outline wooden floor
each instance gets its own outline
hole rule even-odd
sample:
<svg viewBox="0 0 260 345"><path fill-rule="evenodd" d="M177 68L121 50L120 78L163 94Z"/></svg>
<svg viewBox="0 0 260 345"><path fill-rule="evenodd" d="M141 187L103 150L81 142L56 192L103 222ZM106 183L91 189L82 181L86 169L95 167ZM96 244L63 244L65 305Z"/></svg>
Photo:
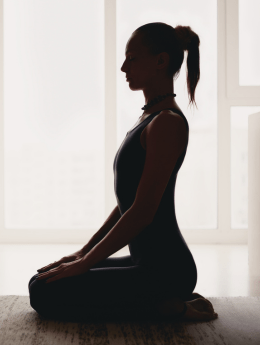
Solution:
<svg viewBox="0 0 260 345"><path fill-rule="evenodd" d="M248 296L259 296L260 292L259 285L249 280L248 272L248 250L247 245L199 245L189 245L197 266L198 274L198 279L196 287L194 291L199 293L206 297ZM82 248L83 244L73 245L31 245L17 244L13 245L2 244L0 247L0 295L29 295L28 288L28 283L31 277L37 273L37 269L58 260L65 255L70 254ZM111 256L120 256L129 255L128 247L125 247Z"/></svg>

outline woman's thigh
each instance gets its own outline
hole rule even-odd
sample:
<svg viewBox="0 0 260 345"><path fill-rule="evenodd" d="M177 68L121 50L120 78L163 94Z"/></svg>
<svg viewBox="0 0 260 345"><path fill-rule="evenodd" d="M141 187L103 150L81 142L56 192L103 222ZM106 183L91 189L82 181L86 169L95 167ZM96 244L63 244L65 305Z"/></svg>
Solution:
<svg viewBox="0 0 260 345"><path fill-rule="evenodd" d="M30 284L30 304L33 309L41 315L50 318L69 320L71 321L108 319L130 317L142 317L142 312L144 318L157 313L154 307L156 303L156 299L155 294L157 291L152 281L153 279L151 272L144 266L136 266L118 267L98 267L92 268L84 274L65 278L46 284L44 279L39 281L35 280Z"/></svg>
<svg viewBox="0 0 260 345"><path fill-rule="evenodd" d="M33 280L29 288L31 305L34 309L38 306L55 304L56 305L62 304L99 307L122 306L132 305L138 298L145 301L144 296L147 298L155 291L152 281L151 272L144 267L135 265L123 267L118 266L123 262L120 260L106 260L105 263L112 262L118 265L114 267L94 267L85 273L81 275L63 278L46 284L44 280ZM120 259L118 258L107 258L110 259Z"/></svg>

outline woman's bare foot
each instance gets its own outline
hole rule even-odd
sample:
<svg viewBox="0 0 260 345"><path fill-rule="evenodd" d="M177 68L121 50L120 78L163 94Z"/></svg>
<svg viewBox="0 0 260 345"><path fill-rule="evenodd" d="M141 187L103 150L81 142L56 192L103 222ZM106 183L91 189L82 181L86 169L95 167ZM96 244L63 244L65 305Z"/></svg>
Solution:
<svg viewBox="0 0 260 345"><path fill-rule="evenodd" d="M199 298L192 301L190 301L186 302L187 306L187 310L185 314L182 319L182 320L187 321L208 321L216 319L218 315L214 310L213 306L211 305L209 301L203 298Z"/></svg>
<svg viewBox="0 0 260 345"><path fill-rule="evenodd" d="M192 293L190 297L186 300L184 301L192 301L196 299L200 298L204 299L209 302L213 309L213 306L211 302L203 296L195 292L193 293Z"/></svg>
<svg viewBox="0 0 260 345"><path fill-rule="evenodd" d="M212 312L214 312L214 309L212 305L207 299L203 298L198 298L188 302L189 303L191 304L193 308L199 311Z"/></svg>

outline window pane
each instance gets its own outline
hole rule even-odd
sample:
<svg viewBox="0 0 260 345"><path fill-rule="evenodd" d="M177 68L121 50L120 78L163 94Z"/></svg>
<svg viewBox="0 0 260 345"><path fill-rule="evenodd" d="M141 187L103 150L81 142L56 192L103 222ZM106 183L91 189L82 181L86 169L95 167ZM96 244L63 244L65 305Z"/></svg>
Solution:
<svg viewBox="0 0 260 345"><path fill-rule="evenodd" d="M255 113L260 111L260 106L232 106L230 110L231 120L231 228L248 228L248 115Z"/></svg>
<svg viewBox="0 0 260 345"><path fill-rule="evenodd" d="M103 1L68 0L6 0L4 4L4 121L5 187L5 227L20 229L28 228L39 229L43 228L60 229L93 229L100 226L100 219L104 219L104 37L104 28Z"/></svg>
<svg viewBox="0 0 260 345"><path fill-rule="evenodd" d="M239 85L244 86L248 85L253 86L260 85L260 70L259 66L260 56L260 48L259 41L260 23L259 19L260 11L260 0L239 0Z"/></svg>
<svg viewBox="0 0 260 345"><path fill-rule="evenodd" d="M117 90L118 128L117 146L119 147L127 132L135 123L143 112L141 109L145 103L143 92L132 92L125 78L125 73L120 70L125 59L125 50L126 44L133 31L142 25L151 22L164 22L174 27L178 25L189 26L199 35L201 43L200 45L201 77L196 90L195 97L198 108L188 107L189 103L186 80L186 52L179 76L174 85L175 100L188 120L190 127L189 144L184 162L178 174L175 192L176 214L180 228L216 228L217 224L217 1L200 0L195 2L191 0L178 1L172 0L150 1L127 0L117 2L117 78L118 86Z"/></svg>

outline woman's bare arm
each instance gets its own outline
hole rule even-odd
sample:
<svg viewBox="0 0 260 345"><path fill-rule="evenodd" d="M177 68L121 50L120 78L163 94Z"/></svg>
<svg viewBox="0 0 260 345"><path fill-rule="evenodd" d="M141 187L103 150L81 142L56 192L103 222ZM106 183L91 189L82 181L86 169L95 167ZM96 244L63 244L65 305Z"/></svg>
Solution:
<svg viewBox="0 0 260 345"><path fill-rule="evenodd" d="M86 245L82 248L82 253L83 251L84 255L88 253L95 245L101 241L114 226L118 221L121 217L121 213L120 213L118 205L113 209L113 210L107 219L98 231L94 234Z"/></svg>
<svg viewBox="0 0 260 345"><path fill-rule="evenodd" d="M98 243L82 258L81 262L85 270L86 271L91 268L95 265L108 257L127 245L142 231L152 222L151 216L149 216L143 211L145 207L136 207L134 203L122 216L114 226L99 243Z"/></svg>

